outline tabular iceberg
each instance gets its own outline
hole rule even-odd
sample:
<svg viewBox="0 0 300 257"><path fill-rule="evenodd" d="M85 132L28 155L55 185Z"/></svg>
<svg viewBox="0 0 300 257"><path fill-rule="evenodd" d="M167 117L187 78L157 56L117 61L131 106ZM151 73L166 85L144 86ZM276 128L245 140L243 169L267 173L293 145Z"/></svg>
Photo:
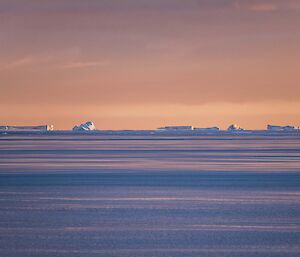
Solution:
<svg viewBox="0 0 300 257"><path fill-rule="evenodd" d="M41 125L39 126L0 126L0 131L17 132L40 132L49 131L53 131L54 129L53 125Z"/></svg>
<svg viewBox="0 0 300 257"><path fill-rule="evenodd" d="M195 131L210 132L218 132L221 130L217 127L209 127L207 128L194 128Z"/></svg>
<svg viewBox="0 0 300 257"><path fill-rule="evenodd" d="M169 131L188 131L193 130L193 126L166 126L158 128L158 130Z"/></svg>
<svg viewBox="0 0 300 257"><path fill-rule="evenodd" d="M270 131L294 131L295 129L295 127L293 126L288 125L286 126L281 126L271 125L267 125L267 130Z"/></svg>

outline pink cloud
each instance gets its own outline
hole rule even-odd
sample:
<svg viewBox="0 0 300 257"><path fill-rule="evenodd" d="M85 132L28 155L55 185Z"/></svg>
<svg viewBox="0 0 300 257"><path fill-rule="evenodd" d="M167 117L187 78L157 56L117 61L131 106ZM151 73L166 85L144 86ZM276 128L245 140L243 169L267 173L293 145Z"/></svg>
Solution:
<svg viewBox="0 0 300 257"><path fill-rule="evenodd" d="M78 61L80 62L72 62L67 64L62 67L62 68L66 69L81 68L88 68L92 67L103 66L107 64L104 62L82 62Z"/></svg>
<svg viewBox="0 0 300 257"><path fill-rule="evenodd" d="M275 11L279 9L279 6L273 3L269 3L265 2L267 3L259 3L251 5L249 7L250 10L260 12L270 12Z"/></svg>
<svg viewBox="0 0 300 257"><path fill-rule="evenodd" d="M234 7L237 9L243 9L256 12L271 12L283 10L300 10L300 5L299 1L291 0L263 0L245 1L238 0L234 1Z"/></svg>

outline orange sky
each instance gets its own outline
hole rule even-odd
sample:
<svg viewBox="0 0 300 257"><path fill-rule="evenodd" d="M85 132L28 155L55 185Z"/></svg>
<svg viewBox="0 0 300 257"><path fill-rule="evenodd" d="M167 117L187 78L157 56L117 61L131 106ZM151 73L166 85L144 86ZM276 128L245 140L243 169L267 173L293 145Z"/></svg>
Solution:
<svg viewBox="0 0 300 257"><path fill-rule="evenodd" d="M112 0L62 0L58 1L48 0L0 0L0 125L54 124L56 129L69 129L74 125L89 120L93 120L99 129L150 129L165 125L219 126L224 129L231 123L237 123L246 128L264 128L267 123L300 125L300 1L296 0Z"/></svg>

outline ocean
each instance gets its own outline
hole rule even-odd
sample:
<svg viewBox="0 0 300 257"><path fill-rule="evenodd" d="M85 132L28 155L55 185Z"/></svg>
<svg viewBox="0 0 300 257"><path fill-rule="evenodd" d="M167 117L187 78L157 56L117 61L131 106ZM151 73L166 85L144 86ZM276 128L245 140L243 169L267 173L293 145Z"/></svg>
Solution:
<svg viewBox="0 0 300 257"><path fill-rule="evenodd" d="M0 135L0 257L79 257L83 256L124 257L264 257L300 257L300 135L271 136L267 135L212 135L208 136L152 135L67 135Z"/></svg>

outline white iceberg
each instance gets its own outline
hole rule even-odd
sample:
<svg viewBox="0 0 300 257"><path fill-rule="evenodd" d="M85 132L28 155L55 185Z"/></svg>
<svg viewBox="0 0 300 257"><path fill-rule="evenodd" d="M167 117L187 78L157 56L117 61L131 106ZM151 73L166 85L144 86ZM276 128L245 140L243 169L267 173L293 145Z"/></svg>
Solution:
<svg viewBox="0 0 300 257"><path fill-rule="evenodd" d="M212 132L218 132L220 129L217 127L209 127L207 128L194 128L195 131Z"/></svg>
<svg viewBox="0 0 300 257"><path fill-rule="evenodd" d="M8 126L4 125L6 126L0 126L0 131L5 131L22 132L38 132L49 131L53 131L54 129L53 125L49 125L31 126Z"/></svg>
<svg viewBox="0 0 300 257"><path fill-rule="evenodd" d="M236 124L233 124L229 126L227 130L230 131L241 131L245 130Z"/></svg>
<svg viewBox="0 0 300 257"><path fill-rule="evenodd" d="M189 131L194 129L193 126L166 126L158 128L158 130L169 131Z"/></svg>
<svg viewBox="0 0 300 257"><path fill-rule="evenodd" d="M288 125L286 126L269 125L267 125L267 126L267 130L270 131L294 131L295 129L295 127L293 126Z"/></svg>
<svg viewBox="0 0 300 257"><path fill-rule="evenodd" d="M88 121L88 122L82 124L77 126L77 124L74 128L73 126L73 131L91 131L96 130L96 128L93 122L92 121Z"/></svg>

